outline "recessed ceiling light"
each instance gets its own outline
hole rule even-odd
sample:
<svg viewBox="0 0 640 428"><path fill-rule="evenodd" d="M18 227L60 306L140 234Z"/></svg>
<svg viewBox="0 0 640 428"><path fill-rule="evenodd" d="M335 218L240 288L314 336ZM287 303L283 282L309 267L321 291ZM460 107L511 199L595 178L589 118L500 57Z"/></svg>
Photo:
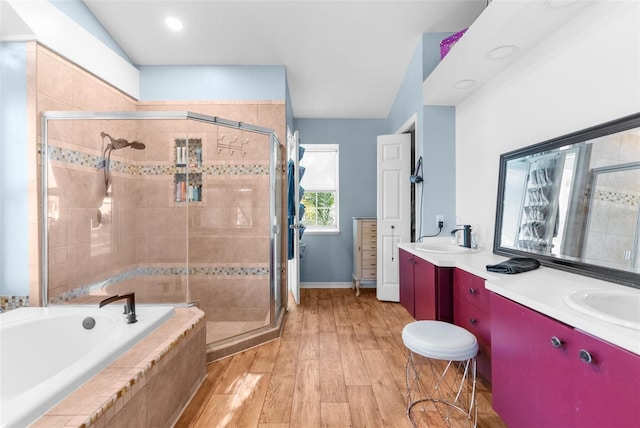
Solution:
<svg viewBox="0 0 640 428"><path fill-rule="evenodd" d="M499 59L503 59L511 56L518 51L518 47L514 45L504 45L495 48L491 50L486 54L487 58L495 60Z"/></svg>
<svg viewBox="0 0 640 428"><path fill-rule="evenodd" d="M463 80L461 80L455 83L454 86L457 89L466 89L472 87L476 82L475 80L467 79Z"/></svg>
<svg viewBox="0 0 640 428"><path fill-rule="evenodd" d="M167 17L165 21L166 24L169 29L175 32L181 31L183 28L183 23L178 19L174 17Z"/></svg>

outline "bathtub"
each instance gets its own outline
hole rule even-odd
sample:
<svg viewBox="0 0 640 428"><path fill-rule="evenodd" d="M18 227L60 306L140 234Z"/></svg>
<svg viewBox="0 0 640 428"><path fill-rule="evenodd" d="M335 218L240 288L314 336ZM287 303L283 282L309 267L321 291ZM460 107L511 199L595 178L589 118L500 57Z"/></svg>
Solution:
<svg viewBox="0 0 640 428"><path fill-rule="evenodd" d="M136 306L138 322L134 324L126 324L122 305L116 303L99 309L95 306L59 306L20 308L0 315L0 428L23 427L29 425L73 391L99 372L152 331L174 315L174 308L167 306Z"/></svg>

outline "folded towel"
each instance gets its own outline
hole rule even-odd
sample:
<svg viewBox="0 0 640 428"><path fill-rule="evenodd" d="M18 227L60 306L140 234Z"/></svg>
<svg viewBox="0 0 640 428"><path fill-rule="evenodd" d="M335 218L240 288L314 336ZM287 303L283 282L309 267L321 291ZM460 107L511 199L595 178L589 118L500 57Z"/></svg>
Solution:
<svg viewBox="0 0 640 428"><path fill-rule="evenodd" d="M538 260L531 258L518 257L514 257L501 263L493 265L487 265L486 267L487 271L508 274L515 274L532 270L536 269L540 266L540 262Z"/></svg>

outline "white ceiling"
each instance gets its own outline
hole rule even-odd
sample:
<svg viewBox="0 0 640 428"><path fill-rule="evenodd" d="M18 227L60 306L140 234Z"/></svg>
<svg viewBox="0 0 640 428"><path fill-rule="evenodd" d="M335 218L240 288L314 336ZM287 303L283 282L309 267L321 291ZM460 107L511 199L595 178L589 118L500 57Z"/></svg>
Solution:
<svg viewBox="0 0 640 428"><path fill-rule="evenodd" d="M422 34L430 32L454 32L469 26L487 5L487 0L253 0L82 0L136 65L285 65L294 118L386 118ZM164 23L166 16L175 16L184 23L184 29L178 33L169 32Z"/></svg>
<svg viewBox="0 0 640 428"><path fill-rule="evenodd" d="M486 6L486 0L463 0L363 1L296 0L280 1L263 0L255 1L239 0L231 1L209 0L192 1L146 0L82 0L136 65L285 65L294 116L298 118L386 118L422 33L431 32L455 32L470 25ZM170 15L179 18L184 24L184 29L178 34L167 31L163 21Z"/></svg>

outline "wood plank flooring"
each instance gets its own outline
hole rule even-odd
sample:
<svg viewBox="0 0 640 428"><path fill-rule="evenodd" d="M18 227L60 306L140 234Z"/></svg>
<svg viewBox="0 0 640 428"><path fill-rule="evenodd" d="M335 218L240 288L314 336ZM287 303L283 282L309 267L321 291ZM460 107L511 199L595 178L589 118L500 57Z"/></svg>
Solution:
<svg viewBox="0 0 640 428"><path fill-rule="evenodd" d="M405 410L405 371L406 355L401 336L402 327L415 320L399 303L379 302L375 296L375 289L362 289L359 297L350 289L301 289L301 305L291 303L282 337L261 346L212 363L207 366L208 376L177 424L176 428L195 427L284 427L295 428L332 427L410 427ZM491 393L486 384L478 382L479 427L505 427L491 407ZM434 426L447 426L443 421L436 421Z"/></svg>

